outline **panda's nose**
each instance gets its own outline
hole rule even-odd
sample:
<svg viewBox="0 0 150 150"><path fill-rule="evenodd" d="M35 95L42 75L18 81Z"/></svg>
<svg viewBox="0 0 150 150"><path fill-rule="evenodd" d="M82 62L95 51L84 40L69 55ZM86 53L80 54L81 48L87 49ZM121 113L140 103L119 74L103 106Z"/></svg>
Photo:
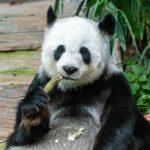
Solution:
<svg viewBox="0 0 150 150"><path fill-rule="evenodd" d="M70 66L63 66L63 70L68 74L66 75L71 75L78 71L78 68Z"/></svg>

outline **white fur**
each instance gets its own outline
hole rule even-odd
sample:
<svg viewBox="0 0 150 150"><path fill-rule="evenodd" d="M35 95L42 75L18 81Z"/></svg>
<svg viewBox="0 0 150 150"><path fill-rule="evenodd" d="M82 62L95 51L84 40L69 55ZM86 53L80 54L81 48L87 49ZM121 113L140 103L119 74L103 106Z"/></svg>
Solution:
<svg viewBox="0 0 150 150"><path fill-rule="evenodd" d="M98 28L98 24L95 22L88 19L83 18L79 17L69 17L71 18L60 19L56 20L56 21L53 26L46 29L45 36L42 48L42 52L41 63L42 69L44 69L49 76L50 76L54 75L58 73L64 76L67 76L63 70L62 67L64 65L74 66L78 68L80 70L74 74L69 77L76 80L72 81L74 80L67 80L63 79L59 84L59 87L63 90L74 87L81 86L85 84L90 83L97 79L103 72L104 69L109 62L108 61L110 56L109 53L109 37L100 32ZM81 55L79 51L81 47L87 47L89 50L91 54L91 63L88 65L84 63ZM61 58L57 61L54 60L54 52L59 45L64 45L66 49L65 53L61 56Z"/></svg>

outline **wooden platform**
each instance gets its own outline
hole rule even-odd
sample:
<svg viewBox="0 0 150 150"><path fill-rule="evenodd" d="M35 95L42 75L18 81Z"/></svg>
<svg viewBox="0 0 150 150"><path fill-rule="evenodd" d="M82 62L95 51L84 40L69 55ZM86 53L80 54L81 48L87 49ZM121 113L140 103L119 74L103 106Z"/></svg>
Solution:
<svg viewBox="0 0 150 150"><path fill-rule="evenodd" d="M8 3L4 3L0 4L0 50L2 51L15 50L34 49L39 48L41 44L43 34L43 30L45 25L45 17L46 11L49 5L47 3L52 4L52 2L44 1L40 1L42 2L24 3L16 5L11 5Z"/></svg>
<svg viewBox="0 0 150 150"><path fill-rule="evenodd" d="M14 116L16 112L16 110L17 102L21 100L24 96L24 92L25 93L27 88L27 84L14 84L16 85L10 84L0 84L0 121L1 119L0 126L0 137L6 137L9 135L12 130L12 129L14 122L15 118Z"/></svg>
<svg viewBox="0 0 150 150"><path fill-rule="evenodd" d="M40 47L41 46L41 42L43 38L43 33L44 29L46 26L46 12L49 6L53 6L54 4L54 0L41 0L43 1L38 1L25 3L21 3L16 5L12 5L9 3L0 3L0 51L17 50L25 50L36 49ZM67 16L73 14L73 10L72 3L66 1L65 6L66 6L64 10L64 16Z"/></svg>
<svg viewBox="0 0 150 150"><path fill-rule="evenodd" d="M17 104L24 96L28 86L36 73L40 64L40 49L43 37L43 32L46 25L46 17L45 19L47 9L49 6L54 4L54 0L46 0L36 1L24 3L20 3L16 5L10 5L9 0L8 3L1 3L3 0L0 1L0 139L4 137L5 138L10 134L14 125L16 108ZM66 0L65 5L64 12L63 16L70 16L74 13L73 4Z"/></svg>

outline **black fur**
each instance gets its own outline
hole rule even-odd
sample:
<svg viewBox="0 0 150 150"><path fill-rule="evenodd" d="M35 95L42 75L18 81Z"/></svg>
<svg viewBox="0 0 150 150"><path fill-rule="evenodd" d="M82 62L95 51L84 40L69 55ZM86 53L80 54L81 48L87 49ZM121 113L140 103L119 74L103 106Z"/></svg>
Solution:
<svg viewBox="0 0 150 150"><path fill-rule="evenodd" d="M65 51L65 47L63 45L59 45L55 51L54 53L54 57L57 62Z"/></svg>
<svg viewBox="0 0 150 150"><path fill-rule="evenodd" d="M50 6L47 12L47 25L49 25L53 24L57 17L56 16L51 6Z"/></svg>
<svg viewBox="0 0 150 150"><path fill-rule="evenodd" d="M109 35L113 35L115 31L115 26L116 22L114 18L111 14L107 14L109 15L106 15L102 22L99 23L99 29L103 32Z"/></svg>
<svg viewBox="0 0 150 150"><path fill-rule="evenodd" d="M150 150L150 127L149 125L139 112L134 103L131 96L130 89L126 80L122 74L114 74L108 77L106 71L102 76L97 79L94 83L86 85L81 88L74 89L63 92L56 86L49 95L51 99L50 104L53 111L50 110L52 114L54 110L58 110L64 107L65 111L61 113L59 117L62 118L66 116L73 118L80 118L83 114L88 116L89 114L87 112L83 112L82 109L83 106L98 106L98 104L104 104L103 110L101 115L99 114L100 121L102 126L95 140L95 145L93 150ZM8 140L7 145L9 147L13 145L19 145L30 144L43 135L49 130L45 127L45 123L41 122L41 124L37 127L39 131L37 132L41 135L37 135L35 127L31 130L31 134L26 136L26 132L21 128L19 128L19 121L18 121L13 133ZM33 88L33 91L28 93L24 100L20 103L18 108L21 114L27 113L30 117L30 112L35 112L34 111L33 107L30 111L30 107L25 107L31 103L31 102L39 108L47 105L46 101L47 97L40 89L35 86L35 89ZM44 121L48 124L48 115ZM34 84L39 81L35 77ZM35 113L35 116L38 116L38 113ZM21 121L22 118L18 119ZM30 102L27 101L30 99ZM34 86L31 84L32 87Z"/></svg>
<svg viewBox="0 0 150 150"><path fill-rule="evenodd" d="M82 47L80 50L80 52L83 58L83 60L86 64L90 64L91 60L91 55L89 51L86 47Z"/></svg>

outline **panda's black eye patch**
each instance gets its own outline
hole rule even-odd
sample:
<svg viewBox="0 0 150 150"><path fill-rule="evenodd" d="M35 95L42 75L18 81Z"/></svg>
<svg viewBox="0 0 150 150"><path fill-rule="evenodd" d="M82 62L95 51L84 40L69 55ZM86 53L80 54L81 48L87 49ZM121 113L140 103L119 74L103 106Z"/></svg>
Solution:
<svg viewBox="0 0 150 150"><path fill-rule="evenodd" d="M59 60L62 55L65 51L65 47L63 45L59 45L55 51L54 52L54 57L56 61Z"/></svg>
<svg viewBox="0 0 150 150"><path fill-rule="evenodd" d="M80 49L80 54L82 55L83 61L87 64L89 64L91 61L91 55L88 49L89 48L83 47Z"/></svg>

